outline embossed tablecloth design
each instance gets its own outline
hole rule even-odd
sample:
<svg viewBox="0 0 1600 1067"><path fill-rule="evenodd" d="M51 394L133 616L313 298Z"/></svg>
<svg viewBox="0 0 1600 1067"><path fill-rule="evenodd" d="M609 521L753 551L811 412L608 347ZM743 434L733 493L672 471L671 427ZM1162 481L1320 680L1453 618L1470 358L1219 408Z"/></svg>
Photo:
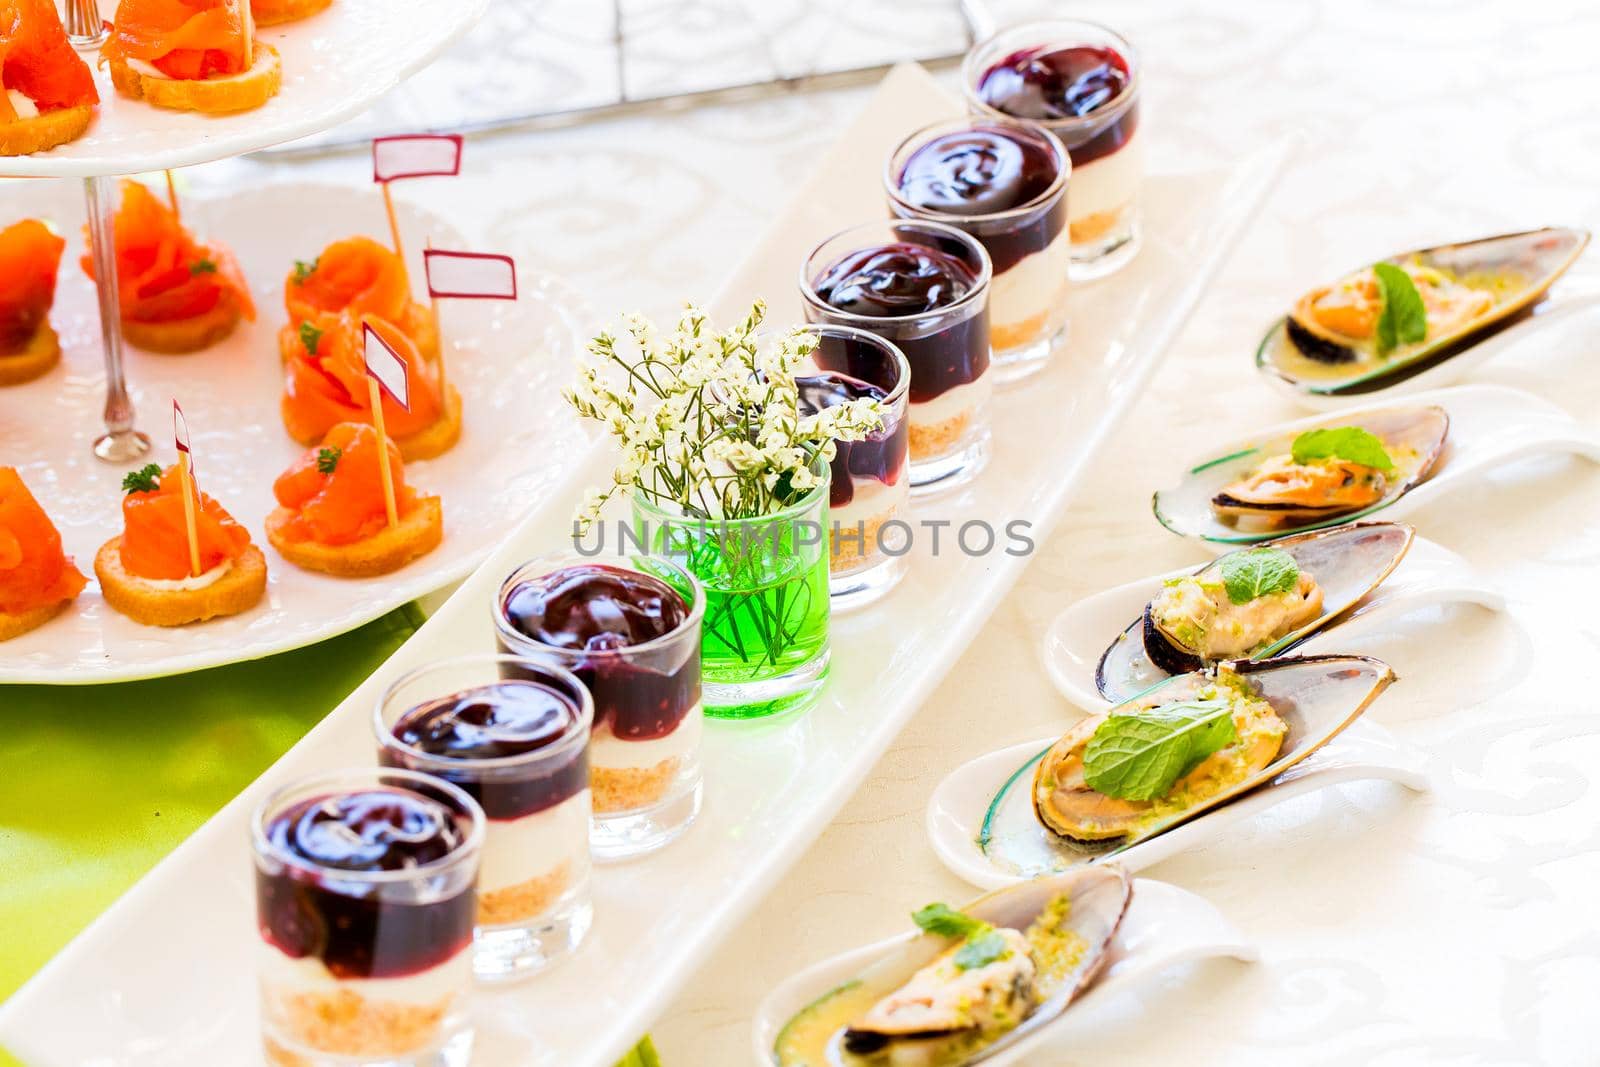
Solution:
<svg viewBox="0 0 1600 1067"><path fill-rule="evenodd" d="M1498 4L1485 0L1126 0L1120 3L996 3L1002 14L1080 12L1124 26L1146 53L1151 165L1160 170L1219 165L1291 130L1304 131L1307 146L1118 440L1108 463L971 650L838 819L759 910L697 975L656 1030L664 1061L672 1067L747 1063L751 1010L777 979L820 957L900 929L910 907L972 893L940 868L922 835L923 806L934 783L970 756L1050 732L1070 715L1036 666L1041 629L1063 605L1107 586L1203 559L1149 518L1148 494L1204 446L1295 413L1252 374L1249 355L1268 322L1302 287L1401 248L1556 221L1592 226L1600 219L1599 14L1579 0ZM1147 993L1081 1017L1043 1067L1073 1064L1591 1064L1600 1040L1592 994L1600 975L1600 719L1592 689L1600 632L1591 609L1600 557L1600 473L1563 460L1512 471L1418 516L1424 534L1466 556L1506 588L1512 606L1505 616L1451 609L1408 620L1399 681L1372 713L1397 734L1434 752L1435 793L1421 798L1387 786L1349 786L1307 798L1233 829L1209 848L1157 865L1148 874L1205 894L1263 948L1260 965L1216 964L1174 974ZM568 275L600 309L635 307L666 316L683 298L706 298L863 94L845 91L473 142L459 182L413 184L401 193L462 216L538 267ZM1600 418L1600 382L1592 358L1600 317L1573 320L1478 373L1477 379L1527 387L1592 423ZM269 181L292 175L362 181L363 161L354 156L305 166L237 162L196 173L194 181ZM1573 285L1595 286L1600 269L1585 261ZM1380 637L1358 652L1397 647Z"/></svg>

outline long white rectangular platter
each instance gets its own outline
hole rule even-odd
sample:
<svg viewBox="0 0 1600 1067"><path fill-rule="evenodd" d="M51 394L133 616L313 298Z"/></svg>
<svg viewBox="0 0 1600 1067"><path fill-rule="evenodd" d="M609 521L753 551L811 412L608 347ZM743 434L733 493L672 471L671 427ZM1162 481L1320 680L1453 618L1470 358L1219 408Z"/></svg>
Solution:
<svg viewBox="0 0 1600 1067"><path fill-rule="evenodd" d="M707 729L705 810L685 836L656 856L596 872L594 930L582 950L550 973L479 998L477 1064L505 1067L608 1067L651 1023L698 966L814 840L955 661L1027 565L1027 558L996 553L976 558L918 542L904 583L880 604L834 621L832 678L819 706L799 717L758 724L711 723ZM268 772L180 847L0 1008L0 1039L34 1067L90 1063L103 1067L175 1067L255 1062L256 1012L251 971L255 932L246 827L249 810L275 785L304 772L372 761L369 710L384 682L419 661L492 646L489 599L504 574L528 555L557 549L570 535L573 499L550 498L394 657ZM1075 294L1072 349L1026 385L997 394L994 458L987 474L954 495L919 504L914 518L949 520L945 541L964 521L1029 522L1033 538L1043 541L1116 423L1124 416L1275 180L1287 149L1276 148L1244 160L1228 172L1155 177L1145 183L1145 248L1127 271ZM759 293L771 302L775 323L796 319L795 275L802 253L834 229L884 213L878 168L887 150L908 131L956 111L958 105L917 67L892 73L744 262L714 305L717 321L728 321ZM594 453L581 473L586 481L606 476L605 454Z"/></svg>

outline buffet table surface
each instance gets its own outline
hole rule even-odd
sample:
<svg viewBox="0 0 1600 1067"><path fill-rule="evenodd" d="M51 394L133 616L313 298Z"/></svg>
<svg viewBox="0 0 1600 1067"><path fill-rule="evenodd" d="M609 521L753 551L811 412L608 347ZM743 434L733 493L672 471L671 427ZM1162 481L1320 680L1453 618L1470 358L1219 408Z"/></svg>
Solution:
<svg viewBox="0 0 1600 1067"><path fill-rule="evenodd" d="M1255 376L1249 356L1269 321L1304 287L1399 249L1513 229L1600 220L1600 123L1591 106L1600 96L1600 12L1576 0L1503 5L1481 0L1146 0L1136 3L995 3L1002 20L1067 10L1121 26L1145 51L1152 170L1216 168L1294 130L1304 142L1282 183L1073 507L984 632L829 829L689 984L654 1032L666 1067L747 1062L751 1013L764 992L801 965L901 929L912 907L974 895L937 863L922 830L929 791L970 757L1058 730L1073 716L1038 667L1039 638L1061 607L1108 586L1204 560L1151 519L1148 496L1205 446L1297 414ZM1544 463L1436 504L1416 519L1419 530L1505 580L1509 612L1439 608L1426 653L1395 664L1402 679L1375 708L1376 719L1432 756L1430 795L1378 784L1338 786L1231 828L1212 844L1142 872L1204 894L1262 948L1259 964L1213 963L1170 974L1143 996L1102 1004L1073 1023L1052 1064L1406 1063L1471 1061L1487 1064L1592 1062L1600 1021L1587 1007L1600 972L1600 787L1600 724L1589 685L1600 634L1589 600L1600 550L1600 471L1574 460ZM0 692L1 997L328 710L409 634L418 616L410 608L321 647L180 679L71 691L19 686ZM586 292L596 316L634 308L664 317L685 299L706 300L866 91L846 90L472 141L466 177L397 190ZM1600 377L1582 354L1600 319L1572 320L1472 377L1533 390L1591 424L1600 419ZM350 155L302 163L243 161L196 169L187 176L197 189L310 176L357 183L365 164Z"/></svg>

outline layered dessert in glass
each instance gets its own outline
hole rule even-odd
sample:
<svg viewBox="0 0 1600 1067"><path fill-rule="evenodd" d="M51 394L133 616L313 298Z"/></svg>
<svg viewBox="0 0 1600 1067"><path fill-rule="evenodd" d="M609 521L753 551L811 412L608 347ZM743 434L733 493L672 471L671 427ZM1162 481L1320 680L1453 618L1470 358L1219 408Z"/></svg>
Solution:
<svg viewBox="0 0 1600 1067"><path fill-rule="evenodd" d="M1068 203L1074 277L1087 280L1107 275L1129 262L1137 250L1139 190L1144 170L1140 124L1140 85L1138 57L1130 44L1118 34L1096 23L1073 20L1051 20L1023 24L994 35L971 49L963 65L963 82L970 109L981 118L1014 118L1043 126L1058 137L1070 153L1072 175Z"/></svg>
<svg viewBox="0 0 1600 1067"><path fill-rule="evenodd" d="M929 492L964 483L987 463L990 436L988 405L992 390L989 314L991 267L987 252L972 236L945 224L920 220L893 220L858 225L829 238L812 251L801 268L800 287L806 316L809 322L856 327L888 340L901 349L911 369L908 420L912 492Z"/></svg>
<svg viewBox="0 0 1600 1067"><path fill-rule="evenodd" d="M510 656L483 654L436 661L402 675L381 695L372 720L381 764L425 773L459 787L481 806L487 819L477 896L474 968L478 978L492 981L528 975L577 948L591 923L588 761L593 705L582 682L559 668Z"/></svg>
<svg viewBox="0 0 1600 1067"><path fill-rule="evenodd" d="M284 1067L351 1067L362 1064L402 1067L462 1067L470 1057L472 1036L463 1007L471 983L476 882L484 836L484 818L477 803L456 787L409 771L372 768L321 775L295 782L273 793L253 814L252 831L259 939L258 973L266 1061Z"/></svg>
<svg viewBox="0 0 1600 1067"><path fill-rule="evenodd" d="M1072 250L1068 219L1070 159L1059 139L1040 126L997 119L956 119L930 125L909 136L890 157L883 176L892 214L900 217L933 219L953 226L975 237L989 253L993 274L990 292L990 331L996 373L1001 381L1017 379L1042 368L1053 350L1065 341L1068 317L1067 299Z"/></svg>
<svg viewBox="0 0 1600 1067"><path fill-rule="evenodd" d="M706 600L699 582L675 562L651 556L588 556L574 555L537 558L514 571L502 584L493 608L497 639L502 651L560 666L579 678L593 698L594 716L589 766L594 812L590 846L597 859L622 859L656 850L683 832L698 813L701 795L701 624Z"/></svg>
<svg viewBox="0 0 1600 1067"><path fill-rule="evenodd" d="M796 377L801 416L866 397L880 402L883 427L860 441L838 441L831 465L829 508L830 528L830 594L834 610L860 606L885 593L904 576L903 549L885 524L904 517L910 490L908 410L911 374L905 355L893 344L865 331L846 326L816 325L807 328L816 341Z"/></svg>

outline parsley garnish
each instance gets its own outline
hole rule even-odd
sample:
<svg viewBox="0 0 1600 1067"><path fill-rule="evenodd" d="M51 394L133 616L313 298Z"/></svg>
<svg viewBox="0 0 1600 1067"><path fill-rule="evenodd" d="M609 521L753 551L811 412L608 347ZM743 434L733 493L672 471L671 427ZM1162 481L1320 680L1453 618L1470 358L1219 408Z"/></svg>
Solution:
<svg viewBox="0 0 1600 1067"><path fill-rule="evenodd" d="M1380 262L1373 267L1382 303L1376 329L1376 345L1379 356L1386 356L1400 345L1420 342L1425 339L1427 327L1425 305L1412 279L1403 269L1390 263Z"/></svg>
<svg viewBox="0 0 1600 1067"><path fill-rule="evenodd" d="M991 929L987 932L970 940L953 956L953 962L959 970L964 971L984 966L1006 957L1010 954L1010 949L1004 937L997 931Z"/></svg>
<svg viewBox="0 0 1600 1067"><path fill-rule="evenodd" d="M299 327L299 338L309 354L316 355L320 339L324 331L315 327L309 322L302 322Z"/></svg>
<svg viewBox="0 0 1600 1067"><path fill-rule="evenodd" d="M335 447L326 447L319 450L316 464L319 472L328 475L334 474L342 454L342 449Z"/></svg>
<svg viewBox="0 0 1600 1067"><path fill-rule="evenodd" d="M1299 571L1295 559L1286 552L1273 548L1258 548L1231 553L1221 558L1219 568L1229 600L1238 606L1266 595L1292 591L1298 585Z"/></svg>
<svg viewBox="0 0 1600 1067"><path fill-rule="evenodd" d="M1183 701L1133 712L1112 711L1098 727L1085 748L1083 763L1085 782L1098 793L1129 801L1150 801L1167 795L1175 782L1208 757L1236 739L1236 730L1226 699Z"/></svg>
<svg viewBox="0 0 1600 1067"><path fill-rule="evenodd" d="M1387 472L1395 468L1381 440L1368 431L1356 426L1310 429L1296 437L1291 446L1292 458L1295 463L1304 464L1314 460L1337 457L1353 463Z"/></svg>
<svg viewBox="0 0 1600 1067"><path fill-rule="evenodd" d="M987 922L971 917L942 903L932 903L913 913L913 919L919 928L928 933L953 939L961 939L966 943L954 954L953 961L957 968L964 971L989 964L1008 955L1010 950L1004 938Z"/></svg>
<svg viewBox="0 0 1600 1067"><path fill-rule="evenodd" d="M138 470L126 473L121 484L126 493L157 491L160 487L160 477L162 473L162 469L158 463L151 463Z"/></svg>
<svg viewBox="0 0 1600 1067"><path fill-rule="evenodd" d="M297 285L304 283L310 275L318 269L320 258L309 261L295 260L293 279Z"/></svg>
<svg viewBox="0 0 1600 1067"><path fill-rule="evenodd" d="M217 265L214 261L207 259L201 259L191 264L189 268L189 273L193 276L201 274L209 274L216 273L218 269Z"/></svg>

